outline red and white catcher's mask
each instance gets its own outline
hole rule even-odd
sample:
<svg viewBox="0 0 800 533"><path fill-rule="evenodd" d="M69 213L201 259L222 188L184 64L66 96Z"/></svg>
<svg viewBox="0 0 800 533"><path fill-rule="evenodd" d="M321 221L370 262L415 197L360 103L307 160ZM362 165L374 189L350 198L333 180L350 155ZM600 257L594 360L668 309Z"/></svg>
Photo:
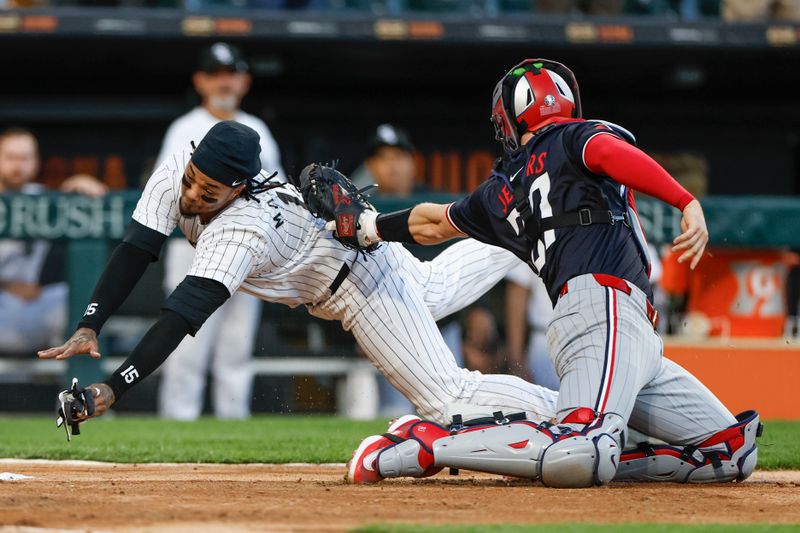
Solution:
<svg viewBox="0 0 800 533"><path fill-rule="evenodd" d="M572 71L560 63L544 59L526 59L509 71L495 86L493 97L493 106L491 120L495 128L496 137L508 152L519 148L521 136L528 131L535 131L553 122L557 118L580 118L582 114L579 91L577 81Z"/></svg>

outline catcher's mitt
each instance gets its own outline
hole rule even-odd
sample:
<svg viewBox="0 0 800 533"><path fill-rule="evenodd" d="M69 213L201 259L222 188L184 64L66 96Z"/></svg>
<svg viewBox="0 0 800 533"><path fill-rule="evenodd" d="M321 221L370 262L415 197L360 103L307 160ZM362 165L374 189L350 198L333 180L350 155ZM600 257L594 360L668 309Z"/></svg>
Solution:
<svg viewBox="0 0 800 533"><path fill-rule="evenodd" d="M359 241L359 219L364 210L376 211L364 194L375 186L375 184L360 190L344 175L333 167L322 164L313 163L304 168L299 177L299 188L307 207L312 214L327 221L336 221L335 238L347 247L370 252L377 247L377 243L367 245Z"/></svg>
<svg viewBox="0 0 800 533"><path fill-rule="evenodd" d="M95 404L92 392L84 388L78 387L78 378L73 378L71 388L63 391L58 395L58 406L57 411L58 417L56 421L58 427L64 426L68 442L71 440L70 429L66 426L70 426L72 435L80 435L80 430L79 425L83 420L78 415L84 417L93 415L95 411Z"/></svg>

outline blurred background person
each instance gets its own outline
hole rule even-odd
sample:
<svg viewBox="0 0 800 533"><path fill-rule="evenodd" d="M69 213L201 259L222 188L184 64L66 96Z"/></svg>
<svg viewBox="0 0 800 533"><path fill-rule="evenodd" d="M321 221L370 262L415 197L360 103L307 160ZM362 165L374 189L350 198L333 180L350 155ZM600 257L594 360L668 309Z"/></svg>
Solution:
<svg viewBox="0 0 800 533"><path fill-rule="evenodd" d="M196 336L185 338L164 365L159 397L159 413L161 417L179 420L195 420L202 412L206 375L210 361L213 384L213 409L217 418L240 419L249 417L253 376L251 365L254 343L260 319L261 305L260 300L238 291L212 315ZM270 173L277 171L279 179L285 179L276 142L266 124L259 118L240 110L241 101L249 91L252 80L247 62L239 48L219 41L202 52L197 70L193 76L193 85L201 100L201 104L174 121L167 130L157 161L157 166L174 153L191 149L191 142L198 143L212 126L222 120L234 120L252 128L260 135L262 168ZM170 239L165 252L165 289L168 295L183 280L191 265L195 249L184 239Z"/></svg>
<svg viewBox="0 0 800 533"><path fill-rule="evenodd" d="M379 185L374 189L369 193L374 196L381 196L399 198L406 198L412 194L426 191L423 187L415 182L417 175L414 157L414 147L407 132L390 124L381 124L371 133L367 143L368 149L366 158L356 170L352 172L351 179L360 188L373 184Z"/></svg>
<svg viewBox="0 0 800 533"><path fill-rule="evenodd" d="M800 20L800 0L721 0L721 14L723 19L728 22L753 22L773 20L788 21L796 21Z"/></svg>
<svg viewBox="0 0 800 533"><path fill-rule="evenodd" d="M549 355L545 332L553 314L553 307L542 280L527 265L523 263L506 275L505 302L505 321L509 363L509 372L535 383L558 391L560 382Z"/></svg>
<svg viewBox="0 0 800 533"><path fill-rule="evenodd" d="M479 303L469 306L460 313L458 320L452 322L442 329L443 338L453 353L458 364L467 369L478 371L485 374L490 373L504 372L506 368L507 354L504 346L501 342L499 330L495 316L489 307Z"/></svg>
<svg viewBox="0 0 800 533"><path fill-rule="evenodd" d="M0 243L0 353L5 355L34 356L35 351L54 342L62 342L67 320L68 292L63 270L53 263L58 258L48 240L26 240L2 239ZM31 131L23 128L13 127L0 133L0 194L37 194L45 191L45 186L33 182L39 172L40 164L38 141ZM60 191L78 193L94 197L105 195L107 187L91 175L75 175L64 181Z"/></svg>
<svg viewBox="0 0 800 533"><path fill-rule="evenodd" d="M784 336L788 338L796 338L800 333L800 322L798 322L798 315L800 315L800 265L794 265L788 270L786 285L786 324L784 330ZM791 250L800 257L800 249Z"/></svg>
<svg viewBox="0 0 800 533"><path fill-rule="evenodd" d="M366 157L350 176L353 182L360 188L375 184L379 185L368 193L371 197L399 199L407 198L420 190L416 183L416 168L414 160L414 147L407 132L390 124L385 123L378 126L369 133L366 144ZM414 408L410 401L381 375L377 376L379 399L379 417L393 417L414 412Z"/></svg>

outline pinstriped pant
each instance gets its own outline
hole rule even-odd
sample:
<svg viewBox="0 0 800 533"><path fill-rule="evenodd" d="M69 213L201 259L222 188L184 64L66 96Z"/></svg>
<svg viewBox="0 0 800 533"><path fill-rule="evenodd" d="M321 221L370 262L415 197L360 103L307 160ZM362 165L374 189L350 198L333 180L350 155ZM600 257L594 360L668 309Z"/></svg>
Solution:
<svg viewBox="0 0 800 533"><path fill-rule="evenodd" d="M327 301L311 308L312 314L341 320L344 328L351 331L371 361L386 378L413 403L421 416L442 423L444 404L455 402L499 408L507 412L525 411L533 420L546 420L555 416L556 392L508 375L488 375L459 368L438 329L435 320L467 306L494 285L511 269L521 262L509 252L468 238L451 246L432 261L422 263L397 243L382 247L366 260L358 260L336 294Z"/></svg>
<svg viewBox="0 0 800 533"><path fill-rule="evenodd" d="M629 425L646 434L673 444L696 444L716 432L736 422L735 418L709 390L686 370L663 356L663 342L651 325L646 312L646 295L631 283L631 294L601 285L590 274L576 277L568 281L568 291L556 304L554 317L549 326L547 335L550 354L561 381L557 406L559 421L575 408L588 407L600 412L613 412L622 417Z"/></svg>

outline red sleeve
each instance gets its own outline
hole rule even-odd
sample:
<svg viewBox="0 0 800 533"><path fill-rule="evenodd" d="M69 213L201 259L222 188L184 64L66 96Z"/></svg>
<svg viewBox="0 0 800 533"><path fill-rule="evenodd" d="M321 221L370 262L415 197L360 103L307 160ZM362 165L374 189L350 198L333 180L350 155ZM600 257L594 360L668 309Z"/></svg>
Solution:
<svg viewBox="0 0 800 533"><path fill-rule="evenodd" d="M667 171L646 154L634 146L615 136L607 134L596 134L586 142L583 156L586 167L591 171L609 176L616 181L633 189L657 198L681 210L695 198L672 178Z"/></svg>

